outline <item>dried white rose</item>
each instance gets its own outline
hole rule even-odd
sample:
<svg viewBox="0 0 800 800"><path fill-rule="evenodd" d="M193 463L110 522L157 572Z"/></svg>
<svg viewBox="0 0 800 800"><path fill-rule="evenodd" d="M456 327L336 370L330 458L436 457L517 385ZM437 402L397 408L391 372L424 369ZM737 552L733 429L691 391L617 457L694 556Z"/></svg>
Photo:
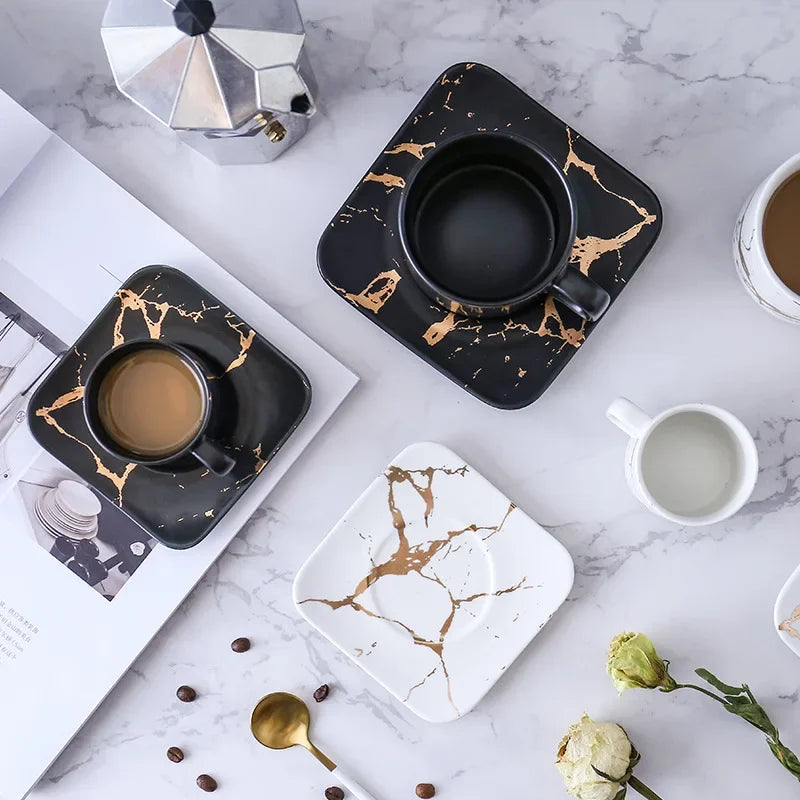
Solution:
<svg viewBox="0 0 800 800"><path fill-rule="evenodd" d="M613 800L623 788L622 783L608 778L615 778L624 782L628 777L635 751L625 731L618 724L593 722L585 713L580 722L573 724L559 746L557 764L569 793L581 800ZM598 772L610 777L602 777Z"/></svg>

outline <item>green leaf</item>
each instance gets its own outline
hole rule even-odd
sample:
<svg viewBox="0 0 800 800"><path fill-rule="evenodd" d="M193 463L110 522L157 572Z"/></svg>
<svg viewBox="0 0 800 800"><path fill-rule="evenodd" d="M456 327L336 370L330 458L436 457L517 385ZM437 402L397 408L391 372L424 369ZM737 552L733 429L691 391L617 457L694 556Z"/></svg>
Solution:
<svg viewBox="0 0 800 800"><path fill-rule="evenodd" d="M748 697L744 696L734 696L726 695L725 699L730 705L738 707L752 705L752 701Z"/></svg>
<svg viewBox="0 0 800 800"><path fill-rule="evenodd" d="M756 727L763 732L769 734L778 733L768 716L761 706L743 698L732 698L732 704L725 707L729 712L744 719Z"/></svg>
<svg viewBox="0 0 800 800"><path fill-rule="evenodd" d="M623 786L613 799L614 800L625 800L627 792L627 786Z"/></svg>
<svg viewBox="0 0 800 800"><path fill-rule="evenodd" d="M655 792L633 775L630 780L630 786L647 800L663 800Z"/></svg>
<svg viewBox="0 0 800 800"><path fill-rule="evenodd" d="M779 741L768 740L769 746L775 756L787 770L800 779L800 760L795 754Z"/></svg>
<svg viewBox="0 0 800 800"><path fill-rule="evenodd" d="M746 691L745 686L737 687L724 683L706 669L702 668L695 669L696 674L715 688L727 695L740 695Z"/></svg>
<svg viewBox="0 0 800 800"><path fill-rule="evenodd" d="M763 708L758 702L746 684L738 687L724 683L706 669L694 670L698 676L725 695L724 699L711 695L723 703L728 712L740 717L767 735L768 744L774 756L790 773L800 780L800 758L780 741L779 733ZM699 687L688 684L687 686L708 694L710 693ZM635 783L630 781L631 788L636 789Z"/></svg>

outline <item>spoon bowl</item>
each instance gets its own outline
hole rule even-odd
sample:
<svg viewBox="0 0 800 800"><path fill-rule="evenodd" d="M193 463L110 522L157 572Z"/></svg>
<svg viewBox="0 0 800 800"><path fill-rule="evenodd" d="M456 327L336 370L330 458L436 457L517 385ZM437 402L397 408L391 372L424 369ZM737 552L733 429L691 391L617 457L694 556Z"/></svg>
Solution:
<svg viewBox="0 0 800 800"><path fill-rule="evenodd" d="M257 741L267 748L279 750L298 745L310 747L308 732L310 724L310 713L305 703L295 695L283 692L268 694L256 705L251 718L251 730Z"/></svg>
<svg viewBox="0 0 800 800"><path fill-rule="evenodd" d="M309 737L310 713L305 703L297 696L284 692L276 692L263 697L256 706L251 717L251 730L257 741L266 747L279 750L298 745L304 747L310 752L330 771L334 771L337 765L311 743Z"/></svg>

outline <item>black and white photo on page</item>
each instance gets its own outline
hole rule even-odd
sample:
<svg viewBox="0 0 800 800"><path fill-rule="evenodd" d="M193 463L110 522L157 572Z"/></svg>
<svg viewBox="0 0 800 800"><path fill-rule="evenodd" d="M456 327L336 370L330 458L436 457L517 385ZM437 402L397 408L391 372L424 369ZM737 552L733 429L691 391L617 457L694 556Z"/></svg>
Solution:
<svg viewBox="0 0 800 800"><path fill-rule="evenodd" d="M60 330L72 331L82 324L44 288L32 280L29 274L0 257L0 512L7 535L21 536L38 545L106 599L111 601L152 550L155 542L117 506L102 497L84 481L40 448L33 439L27 427L28 400L38 381L69 346L47 326L54 321Z"/></svg>

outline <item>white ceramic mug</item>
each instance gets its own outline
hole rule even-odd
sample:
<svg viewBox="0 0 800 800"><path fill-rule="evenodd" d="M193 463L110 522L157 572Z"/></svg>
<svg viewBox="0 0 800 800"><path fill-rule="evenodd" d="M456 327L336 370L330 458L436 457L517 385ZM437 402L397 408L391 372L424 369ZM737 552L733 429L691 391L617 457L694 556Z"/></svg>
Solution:
<svg viewBox="0 0 800 800"><path fill-rule="evenodd" d="M669 409L652 418L628 399L618 398L608 408L607 417L631 437L626 456L626 477L635 496L649 509L672 521L685 525L708 525L730 517L746 503L754 489L758 473L758 456L753 438L742 422L728 411L708 404L684 404Z"/></svg>
<svg viewBox="0 0 800 800"><path fill-rule="evenodd" d="M800 171L800 153L788 159L762 182L744 204L735 227L733 241L733 253L738 275L750 295L768 312L785 321L800 324L800 296L786 286L773 270L767 257L763 236L764 217L771 198L785 181Z"/></svg>

